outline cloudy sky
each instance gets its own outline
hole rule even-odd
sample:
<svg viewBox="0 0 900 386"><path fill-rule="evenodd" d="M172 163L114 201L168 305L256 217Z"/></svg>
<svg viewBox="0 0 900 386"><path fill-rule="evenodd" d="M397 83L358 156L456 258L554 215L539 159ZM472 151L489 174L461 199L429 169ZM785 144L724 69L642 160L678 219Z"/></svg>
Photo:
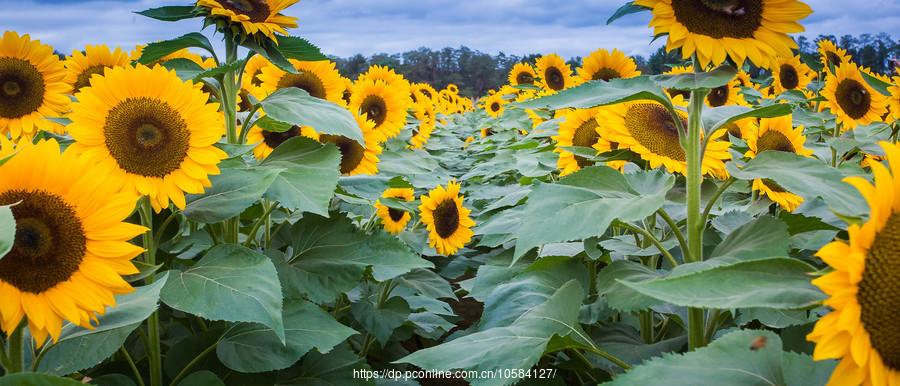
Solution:
<svg viewBox="0 0 900 386"><path fill-rule="evenodd" d="M648 56L661 45L662 40L650 45L652 30L646 26L652 16L647 12L627 16L608 26L604 22L626 0L577 0L557 1L535 0L302 0L284 13L299 18L299 28L291 31L293 35L303 37L320 46L325 54L346 57L361 53L367 56L377 53L397 53L423 47L436 48L465 46L490 54L502 52L516 55L557 53L564 57L585 56L599 48L617 48L631 55ZM0 0L0 25L4 29L27 33L66 54L90 44L104 44L131 49L137 44L176 37L200 28L199 18L170 23L148 19L131 12L166 5L188 5L191 0L135 0L121 1L99 0ZM850 1L846 0L807 0L815 13L801 22L806 28L806 37L813 38L820 34L840 35L885 32L900 40L900 2L893 0Z"/></svg>

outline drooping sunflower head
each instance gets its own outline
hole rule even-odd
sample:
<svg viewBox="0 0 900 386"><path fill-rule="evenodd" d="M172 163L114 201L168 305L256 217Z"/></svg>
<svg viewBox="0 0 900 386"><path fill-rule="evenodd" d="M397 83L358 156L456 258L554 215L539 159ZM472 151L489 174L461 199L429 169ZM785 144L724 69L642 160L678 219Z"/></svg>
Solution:
<svg viewBox="0 0 900 386"><path fill-rule="evenodd" d="M263 87L260 77L262 74L262 69L272 64L262 55L254 55L247 63L244 68L244 71L241 79L242 83L241 87L246 90L257 99L260 100L264 99L268 92Z"/></svg>
<svg viewBox="0 0 900 386"><path fill-rule="evenodd" d="M376 209L376 215L382 220L382 224L387 232L395 235L404 229L411 218L411 214L406 211L398 209L390 208L380 203L377 199L374 205ZM407 201L413 201L414 197L414 192L412 188L389 188L383 192L381 197L386 198L395 198Z"/></svg>
<svg viewBox="0 0 900 386"><path fill-rule="evenodd" d="M536 74L534 68L530 64L521 62L515 64L508 75L508 80L509 84L514 86L523 84L534 85Z"/></svg>
<svg viewBox="0 0 900 386"><path fill-rule="evenodd" d="M276 32L285 35L289 35L285 28L297 28L297 18L283 15L279 13L300 0L198 0L197 5L208 19L212 19L220 30L230 29L237 36L241 36L245 39L250 36L257 40L264 36L269 38L277 43Z"/></svg>
<svg viewBox="0 0 900 386"><path fill-rule="evenodd" d="M836 359L841 360L831 375L830 384L888 384L900 377L900 326L896 321L895 311L900 305L900 295L897 284L900 279L900 268L897 264L900 238L900 202L897 197L900 180L900 149L888 142L880 142L887 155L890 170L879 162L873 162L874 186L862 177L850 177L843 180L857 188L868 203L871 211L868 221L862 225L855 224L848 226L849 242L835 241L821 248L816 255L835 270L811 282L831 297L823 302L833 310L818 320L812 332L806 338L816 343L813 356L815 360Z"/></svg>
<svg viewBox="0 0 900 386"><path fill-rule="evenodd" d="M807 86L812 79L810 75L811 69L805 64L801 62L799 56L795 56L790 58L776 58L772 73L774 92L779 94L787 90L805 90Z"/></svg>
<svg viewBox="0 0 900 386"><path fill-rule="evenodd" d="M263 91L268 94L280 89L291 87L301 88L314 97L340 104L343 95L344 83L339 73L335 67L335 63L330 61L302 61L289 59L290 62L300 74L291 74L273 65L263 66L259 77Z"/></svg>
<svg viewBox="0 0 900 386"><path fill-rule="evenodd" d="M376 142L380 142L393 137L400 133L406 122L411 100L407 94L401 93L396 89L390 87L382 80L361 79L354 84L348 109L355 115L360 115L375 123L374 129L381 135Z"/></svg>
<svg viewBox="0 0 900 386"><path fill-rule="evenodd" d="M83 87L90 85L90 77L94 74L98 74L102 75L105 68L116 67L124 67L130 63L129 54L118 47L113 52L105 45L95 46L87 45L83 54L81 51L73 50L73 54L67 58L64 64L67 69L67 74L65 81L72 89L72 94L76 93Z"/></svg>
<svg viewBox="0 0 900 386"><path fill-rule="evenodd" d="M744 156L754 158L763 151L778 151L799 154L808 157L812 156L813 149L804 149L805 138L802 134L802 126L792 127L792 115L761 119L758 131L753 129L746 139L747 144L750 149ZM785 190L775 182L767 179L755 179L753 183L753 189L761 192L786 210L792 212L803 202L802 198Z"/></svg>
<svg viewBox="0 0 900 386"><path fill-rule="evenodd" d="M336 145L341 154L340 171L342 175L352 175L363 174L376 175L378 170L377 165L379 161L378 155L382 153L383 149L378 143L382 134L375 130L374 122L367 120L365 116L353 114L363 134L365 146L353 139L341 135L318 133L312 128L304 127L302 131L303 135L317 140L322 143L330 143Z"/></svg>
<svg viewBox="0 0 900 386"><path fill-rule="evenodd" d="M594 162L584 157L575 154L561 148L573 146L592 148L597 144L601 137L601 126L598 117L599 107L590 109L576 109L566 113L564 122L560 122L558 135L551 138L556 142L556 147L553 151L559 153L557 165L562 171L559 176L568 175L585 167L594 165Z"/></svg>
<svg viewBox="0 0 900 386"><path fill-rule="evenodd" d="M576 69L582 81L601 80L607 81L611 79L622 78L629 78L641 75L641 72L637 70L634 60L626 56L623 52L613 49L611 53L604 49L599 49L591 53L588 57L584 58L582 66Z"/></svg>
<svg viewBox="0 0 900 386"><path fill-rule="evenodd" d="M545 90L557 91L574 86L575 82L572 76L572 70L565 62L563 58L555 54L546 55L538 58L536 62L537 74L536 74L539 79L539 85Z"/></svg>
<svg viewBox="0 0 900 386"><path fill-rule="evenodd" d="M92 328L91 321L96 319L96 313L103 314L107 306L115 306L114 295L132 292L132 287L120 276L139 272L130 260L144 250L126 241L145 232L147 228L123 222L134 209L138 196L126 193L119 193L110 175L94 167L91 161L67 150L63 155L54 139L36 143L22 142L16 155L0 167L0 205L10 205L16 225L13 247L0 262L0 326L8 335L18 325L23 317L27 318L30 331L40 346L50 334L55 342L59 337L64 319L83 327ZM9 142L2 139L4 149L0 153L9 152Z"/></svg>
<svg viewBox="0 0 900 386"><path fill-rule="evenodd" d="M830 67L838 68L845 62L849 62L851 58L845 49L838 48L835 43L827 39L824 39L817 42L818 49L817 50L820 55L820 60L826 70L827 69L830 73Z"/></svg>
<svg viewBox="0 0 900 386"><path fill-rule="evenodd" d="M66 95L72 89L65 82L66 70L63 64L50 46L41 44L38 40L31 41L29 34L20 36L14 31L5 31L0 42L0 136L8 135L15 141L21 136L31 139L38 130L61 132L64 127L41 117L57 117L68 110L69 99Z"/></svg>
<svg viewBox="0 0 900 386"><path fill-rule="evenodd" d="M471 228L476 225L474 221L470 219L469 215L471 211L463 206L463 197L459 196L460 186L453 180L448 183L447 189L440 185L429 191L429 194L421 197L422 203L419 207L421 221L426 225L429 232L429 245L435 248L438 253L447 256L454 254L462 247L469 242L474 234Z"/></svg>
<svg viewBox="0 0 900 386"><path fill-rule="evenodd" d="M835 74L827 74L825 81L825 86L821 93L827 100L824 104L831 112L837 116L837 122L843 124L844 130L851 130L860 124L865 125L878 120L887 113L887 98L872 88L863 78L858 67L851 62L845 62L836 68Z"/></svg>
<svg viewBox="0 0 900 386"><path fill-rule="evenodd" d="M654 28L654 35L668 34L666 51L682 48L683 58L687 59L696 53L700 64L705 67L710 64L717 65L723 63L727 56L739 65L748 59L760 67L770 68L774 57L790 57L797 46L787 34L803 32L804 28L797 21L811 14L812 10L808 5L796 0L777 1L769 0L636 0L633 4L650 8L654 16L649 26Z"/></svg>
<svg viewBox="0 0 900 386"><path fill-rule="evenodd" d="M183 82L173 73L160 66L151 68L140 65L134 67L107 68L104 76L92 76L91 86L82 88L69 116L73 122L67 127L75 143L69 147L95 162L100 169L111 172L126 193L148 195L156 212L168 206L170 200L179 208L183 209L185 205L184 193L203 193L205 187L211 187L208 175L220 173L217 164L228 155L212 145L224 135L224 125L217 104L207 104L208 96L190 82ZM147 87L132 87L140 83Z"/></svg>

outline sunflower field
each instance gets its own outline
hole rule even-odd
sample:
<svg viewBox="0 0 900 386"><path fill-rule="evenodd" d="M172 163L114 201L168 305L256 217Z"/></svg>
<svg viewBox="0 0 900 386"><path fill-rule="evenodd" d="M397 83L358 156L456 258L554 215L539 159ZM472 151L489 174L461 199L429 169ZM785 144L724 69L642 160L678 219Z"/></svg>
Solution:
<svg viewBox="0 0 900 386"><path fill-rule="evenodd" d="M164 22L194 23L225 41L222 53L199 31L129 49L88 46L63 60L25 31L4 31L0 50L0 385L254 385L285 384L662 385L900 385L900 324L893 318L900 305L900 80L862 68L831 41L819 41L819 56L798 55L791 36L814 10L798 0L636 0L623 5L606 23L630 14L648 15L653 34L684 59L682 64L661 75L640 74L632 60L617 49L597 49L575 69L551 53L512 68L507 85L476 100L462 97L454 84L442 89L409 81L388 67L373 66L355 80L344 78L317 46L288 32L298 21L280 13L298 0L200 0L193 4L148 9L137 13ZM762 78L750 79L750 64L765 70Z"/></svg>

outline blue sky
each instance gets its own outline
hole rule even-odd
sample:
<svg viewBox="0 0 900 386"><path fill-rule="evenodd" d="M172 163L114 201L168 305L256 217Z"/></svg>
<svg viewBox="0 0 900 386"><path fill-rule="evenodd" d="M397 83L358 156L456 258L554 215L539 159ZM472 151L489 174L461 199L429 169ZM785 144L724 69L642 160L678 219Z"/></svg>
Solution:
<svg viewBox="0 0 900 386"><path fill-rule="evenodd" d="M325 54L347 57L359 52L365 55L401 52L424 46L435 49L464 45L491 54L502 52L518 55L555 52L564 57L585 56L599 48L617 48L631 55L648 56L661 45L662 40L650 45L652 31L647 25L651 17L649 12L627 16L606 27L605 20L626 0L571 0L565 1L509 0L302 0L284 13L299 18L299 28L291 31L293 35L304 37L321 47ZM131 49L137 44L176 37L199 28L199 19L168 23L145 18L131 12L166 5L189 5L190 1L156 0L111 1L107 0L0 0L0 27L23 34L27 33L67 54L88 44L104 44ZM846 0L806 0L816 13L801 21L807 29L806 36L812 38L820 34L837 35L887 32L896 40L900 38L900 2L893 0L850 1Z"/></svg>

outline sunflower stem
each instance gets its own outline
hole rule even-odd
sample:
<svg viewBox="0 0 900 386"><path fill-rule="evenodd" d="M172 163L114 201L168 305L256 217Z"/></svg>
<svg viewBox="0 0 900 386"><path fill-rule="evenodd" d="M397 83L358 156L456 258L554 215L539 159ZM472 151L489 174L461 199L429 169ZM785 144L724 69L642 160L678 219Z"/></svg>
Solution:
<svg viewBox="0 0 900 386"><path fill-rule="evenodd" d="M176 385L188 374L190 369L191 369L211 352L217 348L219 341L216 342L202 352L184 367L172 380L170 384L172 385Z"/></svg>
<svg viewBox="0 0 900 386"><path fill-rule="evenodd" d="M119 351L126 360L134 375L138 386L145 386L145 384L139 370L138 370L133 359L128 352L124 347L125 346L120 346Z"/></svg>
<svg viewBox="0 0 900 386"><path fill-rule="evenodd" d="M640 311L639 320L640 318L640 334L643 340L647 344L653 343L654 335L653 310L646 310Z"/></svg>
<svg viewBox="0 0 900 386"><path fill-rule="evenodd" d="M269 200L262 200L262 206L266 210L264 213L254 225L248 233L247 238L244 243L244 246L249 248L257 233L260 227L264 222L268 227L268 222L269 222L272 211L278 207L279 203L278 201L272 202L267 201ZM258 244L261 246L264 242Z"/></svg>
<svg viewBox="0 0 900 386"><path fill-rule="evenodd" d="M617 220L612 223L613 226L623 228L644 236L646 241L648 238L652 244L657 247L661 254L665 257L672 267L678 266L677 262L674 258L656 237L651 233L645 230Z"/></svg>
<svg viewBox="0 0 900 386"><path fill-rule="evenodd" d="M707 204L701 216L700 220L705 224L706 221L715 203L718 199L725 191L725 190L738 180L733 177L729 177L722 186L721 185L714 195Z"/></svg>
<svg viewBox="0 0 900 386"><path fill-rule="evenodd" d="M237 96L238 92L235 69L230 69L224 73L222 104L222 108L225 114L226 132L226 137L229 144L234 144L238 143L238 138L236 118L237 102ZM226 51L226 65L229 65L237 61L237 51L238 46L236 38L230 30L226 30L224 39Z"/></svg>
<svg viewBox="0 0 900 386"><path fill-rule="evenodd" d="M24 333L24 329L27 325L27 321L24 317L19 324L8 337L6 351L7 349L6 362L3 364L7 374L11 374L23 372L24 368L23 353Z"/></svg>
<svg viewBox="0 0 900 386"><path fill-rule="evenodd" d="M684 251L684 259L686 263L702 261L702 233L705 227L705 221L701 215L701 203L702 165L703 158L701 138L702 107L708 90L693 90L691 94L688 110L688 127L687 140L684 144L687 167L685 175L686 179L686 194L688 251ZM688 334L689 350L693 350L705 346L704 331L705 326L703 308L689 308ZM695 52L693 56L694 74L704 72Z"/></svg>
<svg viewBox="0 0 900 386"><path fill-rule="evenodd" d="M155 310L147 320L148 336L148 345L146 348L150 369L150 378L152 386L162 386L162 368L161 349L159 331L159 311ZM141 200L140 212L142 225L150 230L143 235L144 248L146 249L144 256L146 263L151 266L155 266L155 256L157 248L155 241L154 232L161 232L162 229L154 231L152 217L153 211L149 199L146 197ZM155 274L150 274L145 280L148 285L154 282Z"/></svg>
<svg viewBox="0 0 900 386"><path fill-rule="evenodd" d="M663 219L672 230L676 237L683 252L688 249L686 240L683 234L678 226L666 212L661 208L657 210L657 214Z"/></svg>

